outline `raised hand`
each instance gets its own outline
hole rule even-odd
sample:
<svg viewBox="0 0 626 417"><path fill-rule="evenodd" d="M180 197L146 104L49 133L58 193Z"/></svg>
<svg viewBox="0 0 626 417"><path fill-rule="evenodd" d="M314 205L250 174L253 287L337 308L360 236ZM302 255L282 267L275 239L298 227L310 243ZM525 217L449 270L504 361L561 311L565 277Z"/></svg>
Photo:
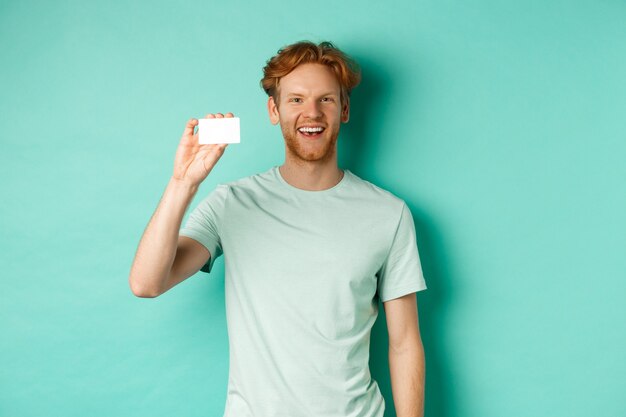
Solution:
<svg viewBox="0 0 626 417"><path fill-rule="evenodd" d="M175 156L173 178L177 180L189 183L191 185L198 186L208 175L223 154L227 144L203 144L201 146L198 142L198 133L194 133L195 128L198 124L198 119L190 119L185 128ZM207 114L206 118L212 118L235 117L230 112L225 115L220 113L214 114Z"/></svg>

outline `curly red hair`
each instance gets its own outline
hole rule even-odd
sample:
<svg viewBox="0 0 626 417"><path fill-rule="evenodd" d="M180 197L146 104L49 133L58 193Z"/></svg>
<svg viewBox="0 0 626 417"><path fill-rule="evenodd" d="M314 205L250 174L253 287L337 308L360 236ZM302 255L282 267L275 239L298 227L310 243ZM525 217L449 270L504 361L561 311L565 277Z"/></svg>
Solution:
<svg viewBox="0 0 626 417"><path fill-rule="evenodd" d="M328 66L334 73L340 85L341 91L340 97L341 103L345 103L349 98L352 89L361 82L361 71L356 61L340 50L330 42L325 41L318 44L308 41L301 41L279 49L277 54L268 60L263 70L263 77L260 82L261 86L268 95L273 97L277 104L279 100L279 87L280 79L294 70L297 66L308 63L318 63Z"/></svg>

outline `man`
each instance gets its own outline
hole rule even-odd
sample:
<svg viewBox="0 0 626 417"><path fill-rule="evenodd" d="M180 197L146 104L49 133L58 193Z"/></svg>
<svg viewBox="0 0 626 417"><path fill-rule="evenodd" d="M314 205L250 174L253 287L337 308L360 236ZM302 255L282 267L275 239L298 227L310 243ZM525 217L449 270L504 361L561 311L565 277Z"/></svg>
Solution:
<svg viewBox="0 0 626 417"><path fill-rule="evenodd" d="M377 384L371 377L368 364L371 327L378 316L378 300L383 301L389 333L389 359L393 396L397 417L423 416L424 356L419 330L415 292L426 288L418 254L412 217L403 200L337 166L337 141L341 123L349 122L350 92L360 81L360 73L354 61L330 43L300 42L283 48L267 62L261 84L269 96L267 106L271 123L280 125L285 142L285 163L266 172L217 186L190 214L186 225L180 230L182 219L201 182L206 178L224 152L226 145L198 145L195 118L188 122L177 150L173 175L158 206L141 239L129 278L131 289L138 297L156 297L200 270L209 273L217 256L225 255L225 291L230 352L230 365L225 417L383 416L385 404ZM206 117L233 117L232 113L218 114Z"/></svg>

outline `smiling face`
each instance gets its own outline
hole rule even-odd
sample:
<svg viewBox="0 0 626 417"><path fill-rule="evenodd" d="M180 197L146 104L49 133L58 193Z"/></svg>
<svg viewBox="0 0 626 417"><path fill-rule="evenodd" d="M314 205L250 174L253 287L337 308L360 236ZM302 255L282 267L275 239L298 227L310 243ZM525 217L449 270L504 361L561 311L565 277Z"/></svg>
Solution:
<svg viewBox="0 0 626 417"><path fill-rule="evenodd" d="M275 124L279 123L285 140L287 156L301 161L314 162L326 162L336 156L336 145L341 123L346 123L349 118L349 103L340 103L340 86L332 70L327 66L315 63L301 64L288 74L280 79L278 90L278 104L271 96L268 101L268 110L271 122Z"/></svg>

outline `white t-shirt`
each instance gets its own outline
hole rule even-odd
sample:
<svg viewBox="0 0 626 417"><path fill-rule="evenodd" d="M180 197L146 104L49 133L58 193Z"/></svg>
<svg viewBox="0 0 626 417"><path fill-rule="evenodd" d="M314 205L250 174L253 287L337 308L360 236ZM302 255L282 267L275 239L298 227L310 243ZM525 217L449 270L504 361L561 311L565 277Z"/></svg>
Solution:
<svg viewBox="0 0 626 417"><path fill-rule="evenodd" d="M202 270L209 273L216 258L224 253L225 267L225 300L230 356L229 379L224 417L286 417L313 416L336 417L383 417L385 405L377 383L371 377L368 363L371 329L378 316L378 299L384 302L426 288L418 253L412 216L404 201L346 170L341 181L333 187L322 191L307 191L292 186L283 179L277 166L265 172L217 186L190 214L179 234L195 239L206 247L212 256Z"/></svg>

